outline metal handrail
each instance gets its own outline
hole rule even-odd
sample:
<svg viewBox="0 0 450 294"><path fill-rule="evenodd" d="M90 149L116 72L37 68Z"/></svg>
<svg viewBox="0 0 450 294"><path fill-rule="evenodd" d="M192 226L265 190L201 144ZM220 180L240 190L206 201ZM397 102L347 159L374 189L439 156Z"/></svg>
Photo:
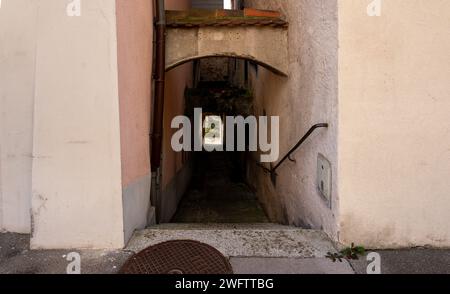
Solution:
<svg viewBox="0 0 450 294"><path fill-rule="evenodd" d="M258 165L265 170L265 171L270 173L272 176L276 176L276 172L281 165L287 160L294 161L296 161L291 158L291 156L308 138L313 134L316 129L323 128L328 128L330 124L324 123L313 125L309 130L299 141L279 162L278 164L271 168L270 169L261 164Z"/></svg>

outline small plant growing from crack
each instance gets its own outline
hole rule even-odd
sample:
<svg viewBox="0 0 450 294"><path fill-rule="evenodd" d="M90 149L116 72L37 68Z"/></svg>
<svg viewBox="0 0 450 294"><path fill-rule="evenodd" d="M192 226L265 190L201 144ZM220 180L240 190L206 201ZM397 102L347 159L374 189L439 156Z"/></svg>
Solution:
<svg viewBox="0 0 450 294"><path fill-rule="evenodd" d="M343 259L352 260L358 260L360 256L364 255L366 252L365 248L361 246L357 246L353 243L352 242L351 247L346 248L342 250L338 253L333 253L329 252L326 256L326 258L330 259L334 262L343 262Z"/></svg>

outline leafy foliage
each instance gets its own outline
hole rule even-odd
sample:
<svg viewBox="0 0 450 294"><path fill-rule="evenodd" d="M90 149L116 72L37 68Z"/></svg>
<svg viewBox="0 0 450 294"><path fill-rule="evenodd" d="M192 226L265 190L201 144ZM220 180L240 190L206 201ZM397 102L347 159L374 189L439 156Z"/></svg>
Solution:
<svg viewBox="0 0 450 294"><path fill-rule="evenodd" d="M338 253L333 253L329 252L326 256L326 258L330 259L334 262L338 262L336 261L342 262L344 258L345 259L350 260L358 260L360 256L364 255L366 252L365 248L361 246L357 246L353 243L352 242L351 247L346 248L342 250Z"/></svg>

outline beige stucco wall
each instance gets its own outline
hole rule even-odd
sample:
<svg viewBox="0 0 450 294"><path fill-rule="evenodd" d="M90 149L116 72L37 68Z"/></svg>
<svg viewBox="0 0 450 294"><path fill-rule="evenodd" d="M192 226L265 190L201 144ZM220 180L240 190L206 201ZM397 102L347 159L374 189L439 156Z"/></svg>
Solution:
<svg viewBox="0 0 450 294"><path fill-rule="evenodd" d="M355 242L371 247L398 247L428 245L450 247L450 125L449 121L450 107L450 41L449 37L450 19L450 2L446 0L383 0L381 17L369 17L365 11L369 1L353 0L340 0L339 5L339 37L340 43L339 62L339 189L341 212L341 241L346 243Z"/></svg>
<svg viewBox="0 0 450 294"><path fill-rule="evenodd" d="M33 23L37 28L37 46L29 50L36 50L34 130L32 192L32 233L31 244L33 248L118 248L124 245L121 173L119 109L117 61L117 42L115 1L107 0L91 0L82 2L82 15L78 17L67 17L66 12L67 1L53 0L39 0L38 19ZM15 11L16 17L21 17L20 11Z"/></svg>
<svg viewBox="0 0 450 294"><path fill-rule="evenodd" d="M135 229L144 227L147 223L150 188L149 138L151 88L152 32L153 7L151 1L139 0L132 3L117 0L117 24L115 0L82 1L82 16L69 18L66 13L66 2L54 0L37 1L17 0L2 4L1 13L0 39L4 45L0 52L1 101L0 196L0 230L25 233L32 231L32 246L48 248L63 247L121 247ZM31 193L33 164L33 199ZM33 201L32 216L29 211Z"/></svg>
<svg viewBox="0 0 450 294"><path fill-rule="evenodd" d="M36 36L37 30L36 26L38 1L33 0L18 0L3 2L0 11L0 153L0 230L4 230L22 233L30 233L31 182L33 112Z"/></svg>
<svg viewBox="0 0 450 294"><path fill-rule="evenodd" d="M318 193L316 182L317 157L319 153L325 155L332 164L334 177L337 171L337 58L337 1L331 0L270 0L244 1L248 7L276 10L286 15L289 25L288 37L289 55L289 78L277 76L259 66L257 73L253 72L256 115L280 116L280 156L284 156L308 130L311 126L317 123L327 122L331 127L327 130L318 130L294 156L296 163L286 162L278 171L277 184L273 185L269 176L254 164L249 175L265 207L272 219L285 223L309 228L322 229L335 239L337 238L338 199L337 182L333 181L331 209Z"/></svg>
<svg viewBox="0 0 450 294"><path fill-rule="evenodd" d="M103 248L122 247L134 229L145 226L149 203L150 177L149 173L148 146L151 81L152 21L151 1L136 1L131 4L120 1L100 0L82 1L82 16L69 18L66 14L66 2L56 0L18 1L3 3L1 11L3 15L0 39L6 46L1 47L1 89L0 200L0 230L28 233L32 232L32 248L99 247ZM191 80L192 68L188 63L168 74L168 99L175 112L167 112L170 117L182 113L184 101L184 88ZM167 1L167 9L184 9L190 7L190 1ZM176 176L178 168L166 163L165 167L168 181ZM178 157L169 150L165 158L171 160Z"/></svg>

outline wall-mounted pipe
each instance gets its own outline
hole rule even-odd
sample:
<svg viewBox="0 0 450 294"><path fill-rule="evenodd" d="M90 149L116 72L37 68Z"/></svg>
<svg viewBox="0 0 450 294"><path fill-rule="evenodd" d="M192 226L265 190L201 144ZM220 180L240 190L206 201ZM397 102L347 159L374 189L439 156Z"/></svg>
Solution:
<svg viewBox="0 0 450 294"><path fill-rule="evenodd" d="M155 48L155 73L154 77L155 83L155 97L153 107L153 128L151 138L151 164L152 172L157 172L161 166L162 141L163 127L164 100L165 90L165 66L166 52L165 48L166 44L165 40L166 38L166 20L165 15L164 0L155 0L156 15L155 30L156 37Z"/></svg>
<svg viewBox="0 0 450 294"><path fill-rule="evenodd" d="M155 20L154 67L154 73L153 77L154 81L154 100L152 110L152 117L151 150L150 152L152 177L150 201L155 208L156 215L152 215L152 208L149 209L148 218L148 225L152 225L155 222L159 222L161 202L161 189L160 185L161 181L161 162L162 150L163 128L164 108L165 86L165 67L166 23L164 0L154 0L154 7L156 11Z"/></svg>

